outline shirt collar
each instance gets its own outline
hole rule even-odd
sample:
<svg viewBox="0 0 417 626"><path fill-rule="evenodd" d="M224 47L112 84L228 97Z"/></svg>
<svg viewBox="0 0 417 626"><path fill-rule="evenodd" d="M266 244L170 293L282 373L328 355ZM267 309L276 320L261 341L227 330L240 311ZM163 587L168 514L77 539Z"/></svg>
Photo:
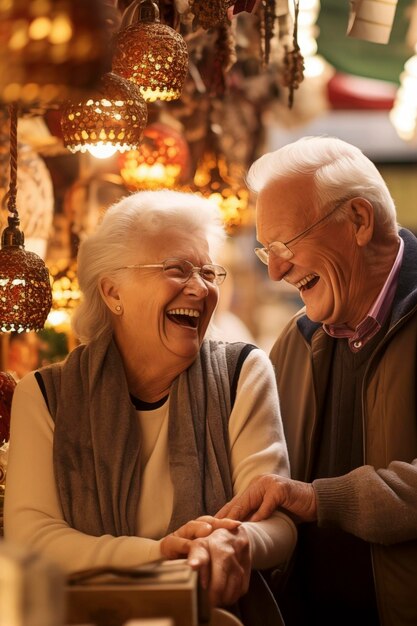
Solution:
<svg viewBox="0 0 417 626"><path fill-rule="evenodd" d="M402 263L404 243L401 237L399 240L399 249L389 274L381 290L364 319L360 322L354 330L349 328L344 324L339 325L327 324L323 324L323 328L327 334L334 338L348 338L348 343L352 352L358 352L380 329L384 323L391 308L397 286L399 271Z"/></svg>

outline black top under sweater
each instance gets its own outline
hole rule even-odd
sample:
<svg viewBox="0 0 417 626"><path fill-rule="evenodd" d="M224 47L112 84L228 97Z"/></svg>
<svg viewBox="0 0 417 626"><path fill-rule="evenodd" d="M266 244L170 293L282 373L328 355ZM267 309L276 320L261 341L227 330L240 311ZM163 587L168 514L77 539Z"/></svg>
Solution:
<svg viewBox="0 0 417 626"><path fill-rule="evenodd" d="M341 626L359 623L374 626L379 624L373 579L370 547L368 543L342 530L331 528L319 528L316 523L299 525L298 547L293 570L283 598L280 602L286 626L310 626L317 623L323 626ZM354 353L349 348L347 339L335 339L332 366L328 387L329 392L322 410L317 436L318 443L311 479L340 476L363 464L363 444L361 390L363 378L370 356L384 332L385 327L358 352ZM290 608L286 609L287 601Z"/></svg>

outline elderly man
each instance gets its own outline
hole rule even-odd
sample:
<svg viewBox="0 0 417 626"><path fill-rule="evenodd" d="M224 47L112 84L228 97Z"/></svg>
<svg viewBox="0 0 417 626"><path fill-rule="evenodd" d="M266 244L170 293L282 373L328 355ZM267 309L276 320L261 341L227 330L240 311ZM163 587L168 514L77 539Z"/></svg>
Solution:
<svg viewBox="0 0 417 626"><path fill-rule="evenodd" d="M297 555L280 601L287 626L363 624L367 626L409 626L417 624L417 238L409 231L398 227L393 199L375 165L357 148L336 138L308 137L261 157L248 172L249 185L257 194L257 236L263 247L254 251L267 266L271 280L283 280L297 288L305 306L288 324L272 349L271 358L275 367L285 431L289 449L292 479L269 475L261 476L220 511L219 515L259 520L269 516L277 508L287 510L300 523Z"/></svg>

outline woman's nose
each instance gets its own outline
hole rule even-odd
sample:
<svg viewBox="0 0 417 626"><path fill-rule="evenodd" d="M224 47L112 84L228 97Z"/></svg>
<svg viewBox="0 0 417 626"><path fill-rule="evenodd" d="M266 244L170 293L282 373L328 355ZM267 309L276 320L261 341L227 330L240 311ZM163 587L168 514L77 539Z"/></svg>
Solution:
<svg viewBox="0 0 417 626"><path fill-rule="evenodd" d="M198 271L194 271L189 278L185 284L184 290L188 293L193 293L199 297L205 297L208 293L208 287L206 283L201 276Z"/></svg>

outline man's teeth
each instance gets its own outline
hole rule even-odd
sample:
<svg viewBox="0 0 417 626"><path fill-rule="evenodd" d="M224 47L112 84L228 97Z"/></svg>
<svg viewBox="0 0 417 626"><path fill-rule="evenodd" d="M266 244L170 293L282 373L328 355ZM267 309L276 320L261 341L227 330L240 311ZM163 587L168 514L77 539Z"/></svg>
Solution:
<svg viewBox="0 0 417 626"><path fill-rule="evenodd" d="M313 273L310 274L306 276L298 282L294 284L295 287L299 289L304 286L308 284L311 280L315 278L317 275Z"/></svg>
<svg viewBox="0 0 417 626"><path fill-rule="evenodd" d="M168 314L179 315L187 315L191 317L196 317L197 319L200 315L200 312L196 310L192 309L184 308L178 308L167 311Z"/></svg>

